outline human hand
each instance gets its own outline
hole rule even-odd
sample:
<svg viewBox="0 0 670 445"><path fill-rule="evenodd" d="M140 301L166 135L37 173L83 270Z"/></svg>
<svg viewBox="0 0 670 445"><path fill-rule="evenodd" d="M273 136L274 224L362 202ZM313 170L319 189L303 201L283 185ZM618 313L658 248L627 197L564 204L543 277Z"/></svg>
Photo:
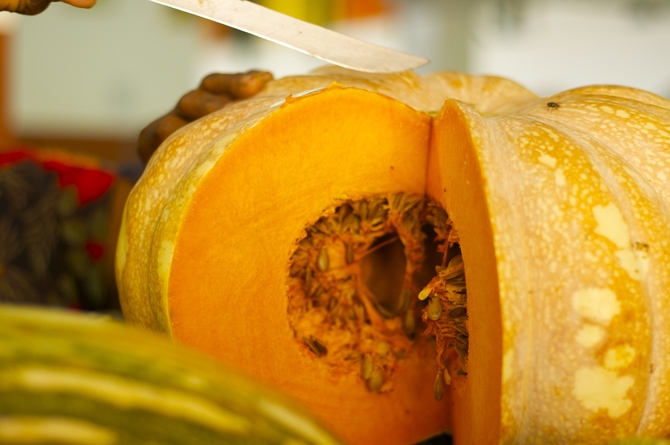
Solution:
<svg viewBox="0 0 670 445"><path fill-rule="evenodd" d="M49 6L52 1L61 1L76 7L83 8L90 8L95 5L96 0L0 0L0 11L6 11L15 12L26 15L35 15L45 10Z"/></svg>
<svg viewBox="0 0 670 445"><path fill-rule="evenodd" d="M140 134L138 144L138 155L146 163L164 140L174 132L188 123L222 108L231 103L254 96L274 77L270 72L253 70L246 73L226 74L213 73L205 77L197 89L189 92L182 97L175 108L167 114L153 122L143 129Z"/></svg>

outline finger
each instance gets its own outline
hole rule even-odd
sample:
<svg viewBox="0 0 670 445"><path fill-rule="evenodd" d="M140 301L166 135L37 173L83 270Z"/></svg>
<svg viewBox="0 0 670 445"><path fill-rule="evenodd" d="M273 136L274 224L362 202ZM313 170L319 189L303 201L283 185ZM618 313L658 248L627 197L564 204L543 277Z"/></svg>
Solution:
<svg viewBox="0 0 670 445"><path fill-rule="evenodd" d="M227 104L231 102L231 98L226 95L216 95L199 89L189 92L181 98L177 106L176 110L179 115L185 119L194 120L204 116L224 107Z"/></svg>
<svg viewBox="0 0 670 445"><path fill-rule="evenodd" d="M168 114L158 121L158 125L156 129L156 134L157 138L161 143L176 131L188 123L188 121L174 114Z"/></svg>
<svg viewBox="0 0 670 445"><path fill-rule="evenodd" d="M81 8L89 8L93 7L96 3L96 0L60 0L62 1L73 6Z"/></svg>
<svg viewBox="0 0 670 445"><path fill-rule="evenodd" d="M157 119L142 130L139 135L138 142L137 153L144 163L147 163L161 142L156 133L156 130L159 124L160 119Z"/></svg>
<svg viewBox="0 0 670 445"><path fill-rule="evenodd" d="M253 70L246 73L228 74L214 73L207 76L201 81L200 89L207 91L214 94L226 94L238 99L251 97L259 92L273 77L270 72Z"/></svg>
<svg viewBox="0 0 670 445"><path fill-rule="evenodd" d="M230 81L229 92L234 98L247 98L256 95L273 78L272 74L266 71L248 71L250 72L233 75Z"/></svg>
<svg viewBox="0 0 670 445"><path fill-rule="evenodd" d="M234 74L222 73L213 73L204 77L201 82L199 89L207 91L213 94L228 94L230 79Z"/></svg>
<svg viewBox="0 0 670 445"><path fill-rule="evenodd" d="M147 163L156 150L161 144L166 139L175 131L185 125L187 121L175 115L173 111L171 113L160 118L154 121L141 131L138 140L137 153L144 163Z"/></svg>
<svg viewBox="0 0 670 445"><path fill-rule="evenodd" d="M25 0L23 1L10 3L9 5L5 5L0 2L1 10L5 10L22 14L27 15L35 15L45 10L50 4L52 0Z"/></svg>

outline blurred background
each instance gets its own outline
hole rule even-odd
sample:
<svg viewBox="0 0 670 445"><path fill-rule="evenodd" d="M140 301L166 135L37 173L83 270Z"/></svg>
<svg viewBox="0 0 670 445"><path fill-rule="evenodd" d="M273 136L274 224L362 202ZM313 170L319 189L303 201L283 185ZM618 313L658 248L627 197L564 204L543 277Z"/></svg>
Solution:
<svg viewBox="0 0 670 445"><path fill-rule="evenodd" d="M196 87L203 75L214 71L231 72L257 68L271 71L277 76L302 73L323 63L310 57L145 0L100 0L92 10L81 10L56 3L38 17L20 17L0 12L1 31L5 36L3 98L5 125L15 136L31 141L86 141L103 155L114 159L133 159L132 143L141 128L173 107L180 95ZM421 71L450 69L507 76L542 95L590 83L614 83L643 88L670 97L670 0L258 0L266 6L353 36L428 58L433 62Z"/></svg>
<svg viewBox="0 0 670 445"><path fill-rule="evenodd" d="M319 60L257 38L145 0L100 0L92 10L81 10L57 3L38 16L26 17L0 12L0 300L28 300L96 310L115 305L112 259L118 223L126 194L144 167L135 153L138 131L173 108L180 96L197 87L203 77L210 72L238 72L256 68L273 72L276 77L303 73L322 64ZM614 83L640 88L670 98L670 0L257 0L266 7L372 42L425 57L433 62L419 71L456 70L509 77L543 96L590 83Z"/></svg>

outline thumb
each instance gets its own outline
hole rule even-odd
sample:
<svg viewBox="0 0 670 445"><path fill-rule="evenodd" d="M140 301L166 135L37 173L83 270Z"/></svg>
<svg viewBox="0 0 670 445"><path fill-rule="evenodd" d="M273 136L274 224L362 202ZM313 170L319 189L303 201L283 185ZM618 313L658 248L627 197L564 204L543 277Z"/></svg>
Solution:
<svg viewBox="0 0 670 445"><path fill-rule="evenodd" d="M73 6L81 8L90 8L94 6L96 2L96 0L60 0L62 1Z"/></svg>

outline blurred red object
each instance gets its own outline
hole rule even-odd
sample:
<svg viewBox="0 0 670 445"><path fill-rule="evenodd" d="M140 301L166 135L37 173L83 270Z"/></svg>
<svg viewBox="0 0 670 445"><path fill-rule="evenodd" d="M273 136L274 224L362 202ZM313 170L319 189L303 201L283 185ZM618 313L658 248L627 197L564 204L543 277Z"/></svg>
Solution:
<svg viewBox="0 0 670 445"><path fill-rule="evenodd" d="M86 310L116 309L118 305L113 269L113 258L120 215L129 187L128 183L121 180L114 170L105 166L96 158L60 150L20 147L0 153L0 301L22 303L55 305Z"/></svg>

